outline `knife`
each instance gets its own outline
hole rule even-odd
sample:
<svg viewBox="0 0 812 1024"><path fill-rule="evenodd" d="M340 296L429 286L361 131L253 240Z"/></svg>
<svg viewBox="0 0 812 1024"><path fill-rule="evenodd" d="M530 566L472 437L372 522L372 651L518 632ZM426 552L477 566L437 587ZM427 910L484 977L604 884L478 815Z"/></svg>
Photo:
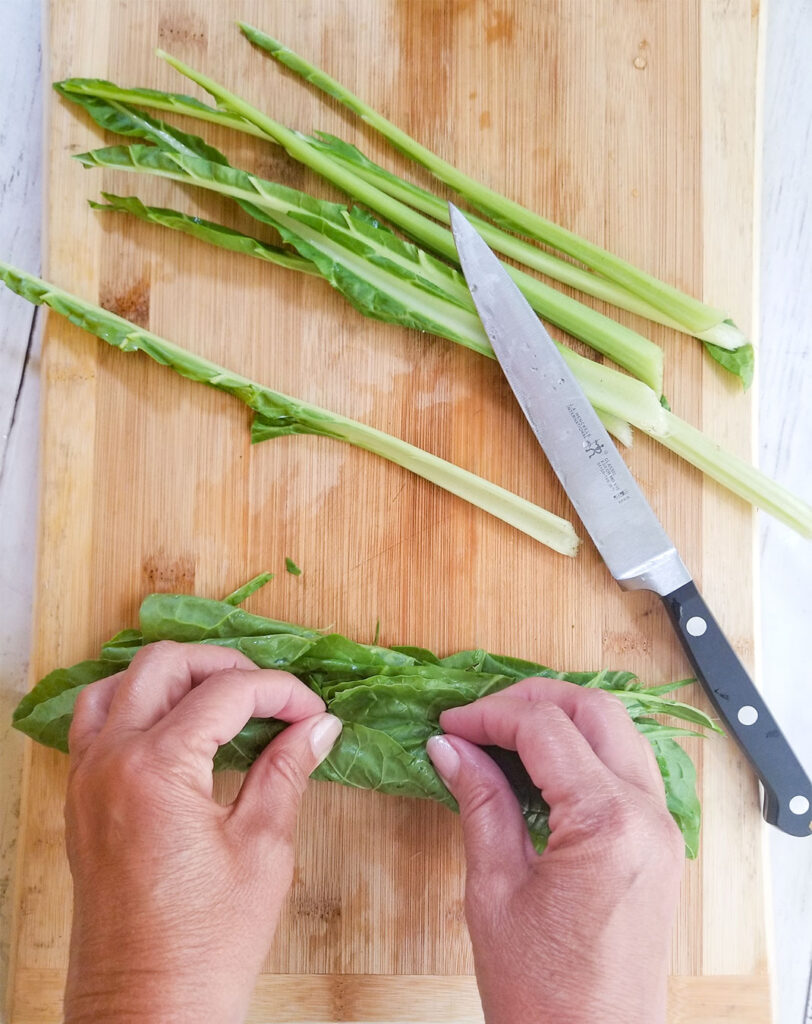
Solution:
<svg viewBox="0 0 812 1024"><path fill-rule="evenodd" d="M462 269L478 313L502 369L536 437L613 577L624 590L645 589L659 594L699 680L720 717L757 774L764 789L763 815L765 820L791 836L809 836L812 832L812 784L755 686L701 596L691 576L549 334L493 252L459 210L449 202L451 225Z"/></svg>

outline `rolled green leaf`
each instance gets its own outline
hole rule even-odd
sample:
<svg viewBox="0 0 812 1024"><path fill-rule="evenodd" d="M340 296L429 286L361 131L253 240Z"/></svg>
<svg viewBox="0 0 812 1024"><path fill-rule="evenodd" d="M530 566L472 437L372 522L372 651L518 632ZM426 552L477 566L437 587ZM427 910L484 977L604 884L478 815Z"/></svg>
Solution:
<svg viewBox="0 0 812 1024"><path fill-rule="evenodd" d="M681 829L689 857L697 854L700 817L693 764L673 738L688 731L655 721L651 712L666 714L715 729L714 723L698 709L654 695L629 672L556 672L538 663L476 651L465 651L443 658L417 647L391 648L360 644L338 634L329 634L247 613L229 603L239 595L256 589L258 576L223 602L185 595L152 594L142 602L139 630L126 630L102 647L102 658L54 671L39 681L14 712L13 726L37 741L64 751L68 749L68 731L76 698L87 684L123 669L140 646L132 640L216 643L239 650L262 668L282 668L293 673L324 699L328 710L345 724L335 747L312 777L393 795L433 799L456 810L456 804L426 755L426 740L441 733L438 716L448 708L466 704L530 676L545 676L604 689L621 699L640 732L652 743L664 781L668 807ZM536 849L543 850L549 834L547 806L514 752L488 748L514 788ZM254 718L229 742L220 747L214 759L214 768L246 771L268 743L286 727L280 720ZM114 659L105 654L118 646L122 654ZM130 639L129 648L121 646L121 637Z"/></svg>

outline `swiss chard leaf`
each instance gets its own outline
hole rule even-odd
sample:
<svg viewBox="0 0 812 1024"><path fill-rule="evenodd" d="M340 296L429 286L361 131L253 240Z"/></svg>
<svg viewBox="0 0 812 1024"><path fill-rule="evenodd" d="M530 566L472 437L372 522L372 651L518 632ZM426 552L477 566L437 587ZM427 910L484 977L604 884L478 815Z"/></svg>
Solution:
<svg viewBox="0 0 812 1024"><path fill-rule="evenodd" d="M223 249L263 260L288 269L319 276L319 272L311 262L281 247L276 246L218 223L171 209L144 205L136 196L125 197L102 191L107 203L89 202L91 208L103 212L118 212L132 215L143 221L176 230Z"/></svg>
<svg viewBox="0 0 812 1024"><path fill-rule="evenodd" d="M665 786L666 798L668 809L680 828L685 840L687 857L693 858L697 856L699 844L699 833L701 812L699 799L696 790L696 771L690 757L674 739L650 736L649 739L655 754Z"/></svg>
<svg viewBox="0 0 812 1024"><path fill-rule="evenodd" d="M14 725L38 741L65 751L74 702L85 685L123 669L143 644L162 639L212 643L238 649L259 666L290 670L323 697L329 711L343 720L344 728L328 759L317 769L314 777L393 794L433 799L455 808L456 804L437 775L426 753L426 740L440 733L439 716L448 708L465 704L533 675L542 675L609 690L621 699L638 729L652 742L664 780L670 810L685 835L689 855L696 855L700 814L692 763L672 738L688 732L650 717L662 712L711 729L714 725L702 712L642 688L637 678L626 672L559 673L534 662L469 649L442 659L420 647L391 648L357 643L338 634L328 634L246 612L230 603L245 599L268 579L264 573L220 602L183 595L151 594L142 602L140 629L123 631L102 646L103 658L50 673L22 700L14 715ZM543 849L548 835L548 808L514 752L488 749L508 778L518 799L536 849ZM245 771L285 724L279 720L254 718L215 754L214 768Z"/></svg>
<svg viewBox="0 0 812 1024"><path fill-rule="evenodd" d="M709 342L703 342L707 351L711 357L728 371L739 377L745 390L751 386L754 374L755 356L753 345L748 343L734 350L727 349Z"/></svg>
<svg viewBox="0 0 812 1024"><path fill-rule="evenodd" d="M432 799L455 808L457 804L437 775L426 754L406 750L400 743L385 732L360 723L346 722L339 739L328 756L313 774L313 778L338 782L356 788L373 789L387 794Z"/></svg>
<svg viewBox="0 0 812 1024"><path fill-rule="evenodd" d="M57 669L42 678L28 694L24 696L13 713L12 720L13 726L44 745L54 747L64 752L68 752L68 733L76 698L85 686L122 670L127 664L117 660L101 659L84 661L67 668Z"/></svg>

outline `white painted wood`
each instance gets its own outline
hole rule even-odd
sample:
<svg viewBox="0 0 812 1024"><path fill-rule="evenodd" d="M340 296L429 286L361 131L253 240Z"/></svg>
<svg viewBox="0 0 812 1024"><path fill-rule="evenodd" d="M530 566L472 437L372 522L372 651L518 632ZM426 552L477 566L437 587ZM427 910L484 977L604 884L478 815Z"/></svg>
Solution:
<svg viewBox="0 0 812 1024"><path fill-rule="evenodd" d="M760 355L760 460L763 469L809 498L812 475L812 435L802 413L812 407L812 180L809 170L812 134L812 9L809 0L775 0L768 16L764 120L762 251L762 337ZM26 685L34 547L37 378L37 343L29 349L32 309L3 290L0 294L0 606L0 775L0 986L5 980L9 932L7 892L11 874L19 784L20 738L6 728L11 709ZM39 268L41 161L40 5L3 0L0 4L0 95L14 100L0 106L0 254L32 270ZM812 618L812 546L763 515L760 530L763 687L806 767L812 769L812 708L808 683L809 623ZM773 870L776 970L776 1024L795 1024L812 1020L812 1008L805 1007L812 949L812 845L769 833Z"/></svg>
<svg viewBox="0 0 812 1024"><path fill-rule="evenodd" d="M42 126L40 15L39 4L21 4L3 0L0 4L0 22L2 26L0 80L4 101L0 106L0 209L2 216L0 227L0 251L5 259L30 268L38 268L40 264L40 209ZM22 302L4 302L0 322L0 468L7 441L26 354L33 312Z"/></svg>
<svg viewBox="0 0 812 1024"><path fill-rule="evenodd" d="M38 334L33 325L42 318L28 305L4 290L0 297L0 610L0 845L0 1006L4 1005L9 952L10 924L19 803L23 739L9 724L12 710L27 688L35 540L38 433ZM35 271L40 268L42 159L41 16L40 3L0 0L0 97L0 249L2 258Z"/></svg>
<svg viewBox="0 0 812 1024"><path fill-rule="evenodd" d="M807 0L773 0L768 13L764 114L761 264L762 299L760 369L759 457L762 468L811 500L812 496L812 435L809 418L812 401L812 79L812 4ZM763 515L760 524L760 559L763 685L775 713L808 770L812 774L812 701L809 688L810 624L812 620L812 545ZM812 839L794 840L770 829L769 845L773 898L776 979L774 994L777 1024L799 1024L812 1021L812 1005L807 1005L812 946Z"/></svg>

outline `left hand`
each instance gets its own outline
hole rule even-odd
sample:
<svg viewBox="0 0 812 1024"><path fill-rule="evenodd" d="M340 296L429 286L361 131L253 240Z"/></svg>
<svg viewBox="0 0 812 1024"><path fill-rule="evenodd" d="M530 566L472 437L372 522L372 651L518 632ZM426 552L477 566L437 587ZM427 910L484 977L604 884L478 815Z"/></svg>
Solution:
<svg viewBox="0 0 812 1024"><path fill-rule="evenodd" d="M71 761L66 808L66 839L74 886L74 913L65 1004L65 1024L100 1021L176 1024L183 1022L238 1022L244 1018L252 988L272 939L293 872L293 848L298 808L310 774L330 750L342 727L338 719L325 713L323 701L290 673L259 669L240 653L224 647L163 642L143 648L125 671L88 686L78 697L69 739ZM233 738L251 716L276 717L293 724L272 741L250 770L234 803L222 807L212 797L212 759L219 745Z"/></svg>

